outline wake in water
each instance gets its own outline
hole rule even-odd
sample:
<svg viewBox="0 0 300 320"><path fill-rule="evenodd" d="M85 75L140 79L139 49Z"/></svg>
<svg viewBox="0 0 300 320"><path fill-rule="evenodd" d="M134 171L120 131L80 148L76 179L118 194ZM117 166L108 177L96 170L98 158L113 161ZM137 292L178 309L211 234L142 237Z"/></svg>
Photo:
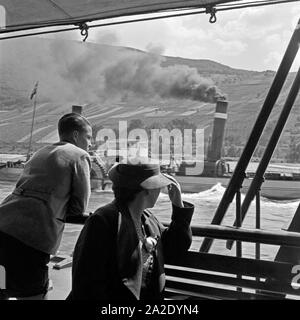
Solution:
<svg viewBox="0 0 300 320"><path fill-rule="evenodd" d="M217 183L217 184L213 186L209 189L198 193L184 193L183 196L186 199L202 199L215 201L216 200L220 201L222 198L226 190L227 189L220 184L222 183ZM297 208L299 204L300 199L294 200L274 200L260 196L261 203L267 204L265 205L273 207L275 206L278 207L278 206L284 208ZM245 194L241 193L241 199L242 203L245 198ZM232 202L235 203L235 197Z"/></svg>
<svg viewBox="0 0 300 320"><path fill-rule="evenodd" d="M221 199L226 189L220 184L222 183L217 183L217 184L210 188L210 189L197 193L185 193L184 196L185 198L190 199L196 198L196 199L200 198L204 198L207 200L211 199L212 200L216 200Z"/></svg>

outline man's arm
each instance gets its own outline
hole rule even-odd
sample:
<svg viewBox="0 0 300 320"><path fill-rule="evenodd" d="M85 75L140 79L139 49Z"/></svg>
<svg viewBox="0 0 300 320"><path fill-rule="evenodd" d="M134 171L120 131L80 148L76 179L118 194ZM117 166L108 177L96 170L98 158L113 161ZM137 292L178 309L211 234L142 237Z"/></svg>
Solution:
<svg viewBox="0 0 300 320"><path fill-rule="evenodd" d="M85 213L88 203L89 198L91 193L90 180L90 170L91 166L90 159L88 155L82 155L78 160L74 162L73 172L71 184L70 199L68 203L67 216L75 216L82 215Z"/></svg>

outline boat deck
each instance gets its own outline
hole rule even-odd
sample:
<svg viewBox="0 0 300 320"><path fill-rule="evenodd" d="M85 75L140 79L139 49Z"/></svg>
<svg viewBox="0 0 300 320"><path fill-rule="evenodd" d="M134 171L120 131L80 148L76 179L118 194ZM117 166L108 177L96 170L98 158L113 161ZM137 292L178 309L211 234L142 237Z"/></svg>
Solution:
<svg viewBox="0 0 300 320"><path fill-rule="evenodd" d="M52 287L49 291L47 296L47 300L65 300L69 293L70 293L71 287L71 273L72 271L71 266L65 267L61 269L54 269L53 267L55 263L51 262L50 261L49 268L49 273L50 279L52 283Z"/></svg>

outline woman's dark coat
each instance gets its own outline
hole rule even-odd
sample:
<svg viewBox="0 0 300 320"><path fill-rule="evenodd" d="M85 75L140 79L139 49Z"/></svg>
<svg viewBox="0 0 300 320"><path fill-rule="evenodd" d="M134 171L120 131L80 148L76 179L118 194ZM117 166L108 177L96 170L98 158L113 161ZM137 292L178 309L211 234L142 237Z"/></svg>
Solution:
<svg viewBox="0 0 300 320"><path fill-rule="evenodd" d="M138 238L133 221L127 208L119 205L114 201L111 203L98 209L86 222L77 241L73 257L72 278L72 290L67 299L72 300L139 300L142 277L142 266L141 243ZM159 237L155 252L157 260L154 271L155 280L149 289L149 299L161 299L165 285L164 262L168 259L179 255L189 249L192 239L190 223L194 209L192 204L184 202L184 208L173 207L172 220L170 226L166 229L149 210L145 210L142 217L147 236Z"/></svg>

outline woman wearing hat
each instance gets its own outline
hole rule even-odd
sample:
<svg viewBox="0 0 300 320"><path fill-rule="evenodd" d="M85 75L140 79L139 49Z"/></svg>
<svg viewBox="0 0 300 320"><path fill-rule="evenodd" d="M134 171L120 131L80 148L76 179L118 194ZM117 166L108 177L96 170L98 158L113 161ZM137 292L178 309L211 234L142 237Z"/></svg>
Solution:
<svg viewBox="0 0 300 320"><path fill-rule="evenodd" d="M188 250L192 240L190 224L194 208L192 204L182 201L179 183L173 177L161 173L158 165L143 161L132 163L119 163L109 171L109 176L113 183L114 201L105 206L98 209L87 220L77 241L73 257L72 278L72 290L67 299L74 300L129 300L162 299L165 282L164 264L168 259ZM148 209L155 205L161 189L167 186L173 210L171 223L168 228L164 227Z"/></svg>

